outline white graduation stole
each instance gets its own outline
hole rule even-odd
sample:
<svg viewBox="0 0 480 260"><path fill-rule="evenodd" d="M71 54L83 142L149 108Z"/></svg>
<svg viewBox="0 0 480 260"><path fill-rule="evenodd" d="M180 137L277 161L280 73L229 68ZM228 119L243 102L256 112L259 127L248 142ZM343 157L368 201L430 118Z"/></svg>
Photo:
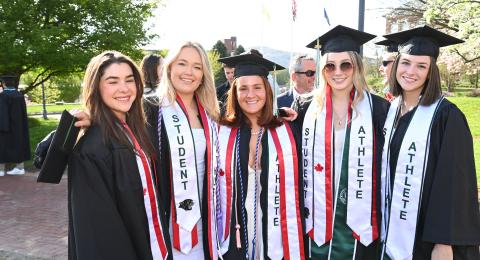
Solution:
<svg viewBox="0 0 480 260"><path fill-rule="evenodd" d="M353 114L351 123L349 156L348 161L347 224L355 233L356 239L360 241L363 245L367 246L378 237L378 229L376 215L376 203L373 199L376 194L376 170L374 156L375 158L375 136L372 117L373 110L371 98L370 94L364 90L364 97L353 110ZM372 216L369 220L367 216Z"/></svg>
<svg viewBox="0 0 480 260"><path fill-rule="evenodd" d="M154 177L151 171L152 168L147 156L140 146L133 133L126 123L122 123L123 126L129 139L134 146L137 153L135 155L138 168L143 189L143 197L145 209L147 217L151 251L153 259L166 259L168 255L168 252L163 233L163 227L161 223L158 205L158 195L153 180Z"/></svg>
<svg viewBox="0 0 480 260"><path fill-rule="evenodd" d="M412 259L413 255L413 249L415 238L418 213L421 202L424 176L428 162L430 135L432 122L439 105L443 99L443 97L427 107L419 104L411 120L402 142L395 171L395 178L393 184L393 192L390 191L390 167L389 160L390 155L389 151L391 139L395 130L394 128L395 119L398 113L401 98L395 99L391 104L385 124L385 143L383 151L382 166L382 191L382 205L387 206L384 210L384 223L389 226L382 227L382 239L384 242L384 250L382 250L382 259L385 251L393 260L402 259Z"/></svg>
<svg viewBox="0 0 480 260"><path fill-rule="evenodd" d="M298 190L299 189L298 176L298 161L296 151L295 141L289 125L285 124L275 129L271 129L267 131L269 148L268 152L269 160L267 207L268 213L267 227L268 233L268 256L272 259L304 259L303 240ZM220 155L221 159L220 168L221 199L225 231L223 233L222 252L227 252L230 241L230 236L229 229L233 218L232 209L236 159L236 142L236 136L239 128L231 128L227 126L221 126L219 131Z"/></svg>
<svg viewBox="0 0 480 260"><path fill-rule="evenodd" d="M268 174L267 207L268 217L267 222L268 242L268 255L270 259L305 259L302 228L299 201L299 187L298 178L299 174L298 167L298 160L295 141L289 125L285 124L274 129L268 129L268 153L269 165Z"/></svg>
<svg viewBox="0 0 480 260"><path fill-rule="evenodd" d="M303 124L302 139L303 166L305 199L305 207L307 208L306 231L311 239L319 246L323 245L332 239L333 231L333 194L332 190L333 184L333 140L332 107L330 95L331 89L327 86L324 106L320 112L318 102L314 99L307 110ZM374 135L372 115L371 95L364 90L364 97L357 105L353 112L351 125L348 182L347 219L347 225L352 229L354 237L366 247L378 237L375 203L372 199L375 184Z"/></svg>
<svg viewBox="0 0 480 260"><path fill-rule="evenodd" d="M187 255L198 242L197 224L201 217L201 206L200 191L198 185L204 185L198 182L197 177L195 150L195 146L187 114L183 104L178 95L175 104L169 104L166 98L162 106L162 115L169 142L171 159L172 201L173 247ZM218 258L216 235L216 225L214 224L216 217L215 211L214 178L215 177L216 155L213 146L216 141L216 124L209 118L197 97L198 109L202 122L206 140L206 151L207 159L205 163L205 176L207 183L207 194L208 212L204 215L207 216L208 230L203 232L208 232L208 246L212 259Z"/></svg>
<svg viewBox="0 0 480 260"><path fill-rule="evenodd" d="M219 173L220 200L219 202L221 206L222 214L221 227L219 227L218 234L220 246L221 254L228 252L230 241L230 231L233 214L232 210L233 194L235 183L235 175L236 155L235 151L237 150L236 145L236 136L239 128L233 128L226 126L219 126L219 134L220 160Z"/></svg>

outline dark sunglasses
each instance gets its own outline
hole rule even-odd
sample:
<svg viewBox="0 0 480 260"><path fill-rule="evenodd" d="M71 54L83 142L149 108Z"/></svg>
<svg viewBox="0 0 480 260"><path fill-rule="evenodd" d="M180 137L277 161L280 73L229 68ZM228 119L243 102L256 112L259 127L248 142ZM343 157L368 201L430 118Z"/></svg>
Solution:
<svg viewBox="0 0 480 260"><path fill-rule="evenodd" d="M342 62L340 65L340 69L342 72L346 72L352 69L353 68L353 64L350 62ZM326 71L327 72L332 72L336 70L336 65L333 63L327 63L324 68Z"/></svg>
<svg viewBox="0 0 480 260"><path fill-rule="evenodd" d="M387 65L393 62L393 60L385 60L383 61L382 62L382 66L385 66L383 67L389 66Z"/></svg>
<svg viewBox="0 0 480 260"><path fill-rule="evenodd" d="M301 72L296 72L294 73L301 74L305 74L307 77L311 77L315 75L316 71L308 70L307 71Z"/></svg>

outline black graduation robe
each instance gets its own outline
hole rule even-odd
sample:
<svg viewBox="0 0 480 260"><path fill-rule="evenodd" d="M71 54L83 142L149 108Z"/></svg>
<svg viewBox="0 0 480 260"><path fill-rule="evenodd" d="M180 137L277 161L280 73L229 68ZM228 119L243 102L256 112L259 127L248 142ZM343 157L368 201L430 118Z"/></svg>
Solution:
<svg viewBox="0 0 480 260"><path fill-rule="evenodd" d="M161 137L161 147L159 147L158 118L158 98L152 97L144 101L144 108L147 118L147 130L152 143L153 143L159 158L155 162L158 173L159 183L158 189L161 198L161 202L163 206L164 212L163 218L165 219L166 226L168 236L171 237L168 233L170 220L171 208L171 180L170 176L171 162L170 149L167 135L165 125L162 118ZM202 228L204 253L205 259L210 259L210 253L208 247L208 230L207 213L208 206L206 198L207 198L207 177L206 173L203 184L202 201ZM207 157L205 153L205 162L207 161Z"/></svg>
<svg viewBox="0 0 480 260"><path fill-rule="evenodd" d="M377 188L376 193L377 203L376 207L377 211L377 222L378 226L377 229L380 233L381 227L381 218L382 220L381 207L381 163L382 152L384 141L383 128L390 103L384 99L376 95L372 94L372 103L373 113L372 118L375 135L376 145L375 149L376 151L376 168L377 170L376 177ZM303 130L303 124L307 110L313 99L312 95L300 98L295 101L293 107L298 113L297 119L293 123L301 134ZM362 259L366 260L377 259L379 254L379 239L373 242L367 247L357 242L356 253L356 259L358 260ZM304 159L301 150L298 153L301 161ZM305 234L305 244L308 244L309 237ZM298 143L300 143L300 149L301 149L301 141L302 135L299 135ZM334 179L332 182L337 183Z"/></svg>
<svg viewBox="0 0 480 260"><path fill-rule="evenodd" d="M245 250L246 246L245 231L246 226L242 222L241 203L240 178L239 174L235 174L236 182L238 185L235 186L233 197L237 196L237 203L232 202L232 213L230 229L230 241L228 251L222 256L226 260L238 260L245 259ZM263 249L264 254L262 259L269 259L267 255L268 251L267 222L268 218L267 211L267 187L269 163L268 156L268 135L264 132L261 142L262 148L261 164L260 185L262 186L262 190L260 194L260 205L262 213L262 237ZM251 128L247 125L243 125L240 129L240 161L244 192L243 200L246 201L246 190L248 186L248 172L249 150L249 146L251 135ZM304 216L303 185L303 174L298 174L299 178L298 182L300 211L300 216ZM235 213L237 211L237 217L241 226L240 230L241 244L241 248L237 249ZM292 127L292 132L296 141L298 136L296 128ZM303 217L302 220L302 227L303 233L305 225ZM297 140L297 152L301 148ZM249 238L249 248L251 245L251 238ZM300 160L298 160L298 167L300 167ZM251 207L254 205L244 205L247 207Z"/></svg>
<svg viewBox="0 0 480 260"><path fill-rule="evenodd" d="M123 259L127 260L140 259L152 259L148 222L144 204L143 189L134 152L131 148L119 144L112 140L103 141L101 130L98 126L92 125L76 146L69 160L68 178L69 246L69 259ZM164 237L171 257L167 224L161 219ZM159 211L164 212L162 204L158 203Z"/></svg>
<svg viewBox="0 0 480 260"><path fill-rule="evenodd" d="M26 107L24 96L16 90L6 89L1 94L0 103L0 159L0 164L7 163L19 163L30 160L31 154L30 149L29 132ZM2 112L3 108L7 108Z"/></svg>
<svg viewBox="0 0 480 260"><path fill-rule="evenodd" d="M216 90L217 99L220 107L221 115L222 116L223 116L226 110L226 101L228 96L228 92L230 88L230 84L229 81L227 81L217 87Z"/></svg>
<svg viewBox="0 0 480 260"><path fill-rule="evenodd" d="M440 105L434 119L432 126L428 162L426 170L413 254L415 260L431 259L431 253L435 243L455 245L453 247L454 259L480 259L479 249L480 241L480 219L476 173L474 162L472 137L465 116L453 103L445 99ZM390 144L390 167L392 186L394 181L395 170L402 141L416 108L399 119L398 124Z"/></svg>
<svg viewBox="0 0 480 260"><path fill-rule="evenodd" d="M7 102L7 97L3 92L1 93L0 94L0 132L7 132L9 129L9 110Z"/></svg>

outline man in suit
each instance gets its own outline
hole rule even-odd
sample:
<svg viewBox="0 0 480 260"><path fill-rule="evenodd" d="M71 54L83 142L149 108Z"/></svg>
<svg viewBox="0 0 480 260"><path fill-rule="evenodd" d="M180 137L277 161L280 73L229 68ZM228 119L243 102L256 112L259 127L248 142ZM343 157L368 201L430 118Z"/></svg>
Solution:
<svg viewBox="0 0 480 260"><path fill-rule="evenodd" d="M277 102L279 108L284 107L290 107L295 99L300 95L308 94L313 90L316 70L316 65L314 57L307 55L302 54L294 57L291 62L289 69L290 73L290 78L291 86L289 90L277 96Z"/></svg>
<svg viewBox="0 0 480 260"><path fill-rule="evenodd" d="M228 90L229 90L234 77L234 73L235 69L233 65L229 64L223 63L223 67L225 75L227 81L222 84L216 88L216 92L218 101L219 103L221 114L223 115L225 111L225 105L228 94Z"/></svg>

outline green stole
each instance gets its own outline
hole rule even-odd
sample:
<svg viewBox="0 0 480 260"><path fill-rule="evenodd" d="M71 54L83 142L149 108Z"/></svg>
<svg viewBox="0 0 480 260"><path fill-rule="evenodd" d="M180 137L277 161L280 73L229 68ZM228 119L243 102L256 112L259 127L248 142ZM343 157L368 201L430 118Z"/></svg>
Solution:
<svg viewBox="0 0 480 260"><path fill-rule="evenodd" d="M345 192L345 200L346 202L348 187L348 164L350 140L351 123L346 124L344 145L339 185L338 190L340 191L335 198L335 207L333 236L331 241L319 247L315 242L311 240L311 259L336 259L334 260L352 259L355 245L355 238L351 235L353 234L352 230L348 227L346 222L347 218L347 204L337 199L343 189ZM330 249L331 248L330 258L328 258Z"/></svg>

